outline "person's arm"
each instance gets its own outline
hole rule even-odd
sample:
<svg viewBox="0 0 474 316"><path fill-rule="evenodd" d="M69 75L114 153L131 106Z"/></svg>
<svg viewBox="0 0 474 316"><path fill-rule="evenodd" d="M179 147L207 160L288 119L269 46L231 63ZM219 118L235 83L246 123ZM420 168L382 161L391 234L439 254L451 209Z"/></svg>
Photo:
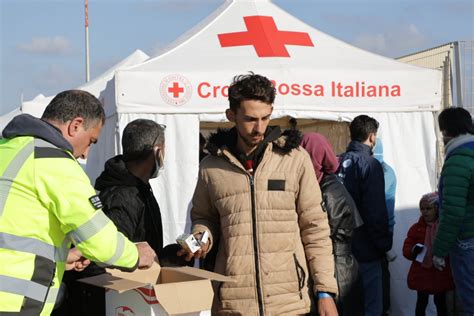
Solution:
<svg viewBox="0 0 474 316"><path fill-rule="evenodd" d="M101 193L100 195L103 205L103 211L112 221L116 225L117 229L125 235L128 239L132 240L138 228L141 216L143 216L144 208L143 204L139 203L134 199L130 199L125 191L118 189L113 192Z"/></svg>
<svg viewBox="0 0 474 316"><path fill-rule="evenodd" d="M412 251L414 246L418 242L416 237L417 225L418 224L414 224L414 225L410 227L403 245L403 255L406 259L410 260L414 260Z"/></svg>
<svg viewBox="0 0 474 316"><path fill-rule="evenodd" d="M304 157L298 174L299 180L299 190L297 194L296 204L296 208L298 215L298 223L300 228L301 238L314 286L314 293L321 292L326 292L334 294L338 294L338 289L334 274L334 260L332 252L332 243L330 237L330 230L326 213L321 209L321 192L312 165L311 161L307 153L303 152Z"/></svg>
<svg viewBox="0 0 474 316"><path fill-rule="evenodd" d="M136 246L120 233L117 230L115 226L101 210L101 204L88 178L75 159L69 158L44 158L35 160L36 166L35 182L38 197L48 210L51 215L51 221L57 221L61 230L66 236L79 249L83 256L96 262L131 270L135 269L139 263L139 252Z"/></svg>
<svg viewBox="0 0 474 316"><path fill-rule="evenodd" d="M219 216L217 210L212 203L209 191L207 175L205 169L201 166L196 187L192 200L191 218L192 222L192 233L199 239L202 233L206 231L209 233L208 242L199 250L194 254L188 253L186 259L189 260L193 257L197 258L205 256L215 245L216 240L219 238Z"/></svg>
<svg viewBox="0 0 474 316"><path fill-rule="evenodd" d="M393 233L395 222L395 202L396 188L397 182L395 173L393 169L389 165L385 164L385 166L387 169L385 181L389 181L386 184L388 187L386 191L386 205L388 213L388 220L389 230Z"/></svg>
<svg viewBox="0 0 474 316"><path fill-rule="evenodd" d="M385 188L384 176L382 167L378 161L374 159L370 159L366 169L362 170L361 185L362 192L361 197L361 207L365 209L366 218L364 218L364 224L371 239L380 253L381 255L392 248L392 234L389 230L388 225L388 215L385 198Z"/></svg>
<svg viewBox="0 0 474 316"><path fill-rule="evenodd" d="M443 169L441 177L443 184L442 196L439 197L442 201L442 210L440 210L439 224L437 233L433 243L433 255L439 257L446 257L456 241L458 237L465 216L472 172L469 165L467 165L463 159L457 156L453 156L447 160Z"/></svg>

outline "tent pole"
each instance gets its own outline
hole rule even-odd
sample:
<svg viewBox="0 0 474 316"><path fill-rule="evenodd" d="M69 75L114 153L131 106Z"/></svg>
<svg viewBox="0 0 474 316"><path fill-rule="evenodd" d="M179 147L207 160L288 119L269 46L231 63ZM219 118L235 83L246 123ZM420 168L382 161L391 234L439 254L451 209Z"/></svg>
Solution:
<svg viewBox="0 0 474 316"><path fill-rule="evenodd" d="M90 81L90 77L89 58L89 35L88 24L89 26L88 17L88 0L85 0L85 37L86 57L86 82L88 82Z"/></svg>

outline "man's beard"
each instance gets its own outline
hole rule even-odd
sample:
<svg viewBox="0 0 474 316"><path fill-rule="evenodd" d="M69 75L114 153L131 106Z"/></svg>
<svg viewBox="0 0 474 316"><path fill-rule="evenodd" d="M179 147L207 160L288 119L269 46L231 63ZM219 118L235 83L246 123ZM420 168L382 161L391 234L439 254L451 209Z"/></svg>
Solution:
<svg viewBox="0 0 474 316"><path fill-rule="evenodd" d="M240 137L245 144L249 147L254 147L260 144L263 140L263 138L259 140L259 141L255 143L243 136L238 129L236 129L237 131L238 137ZM253 133L249 136L253 137L256 136L263 136L262 134L258 133Z"/></svg>

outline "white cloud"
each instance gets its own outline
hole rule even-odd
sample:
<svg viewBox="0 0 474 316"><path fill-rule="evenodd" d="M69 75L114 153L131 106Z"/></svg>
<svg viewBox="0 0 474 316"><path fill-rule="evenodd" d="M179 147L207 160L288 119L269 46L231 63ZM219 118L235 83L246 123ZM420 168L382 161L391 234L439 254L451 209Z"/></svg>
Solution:
<svg viewBox="0 0 474 316"><path fill-rule="evenodd" d="M67 38L60 36L56 36L54 37L37 37L33 38L30 42L21 43L17 46L20 51L31 53L40 54L65 54L71 52L71 46L69 41Z"/></svg>
<svg viewBox="0 0 474 316"><path fill-rule="evenodd" d="M382 33L363 33L356 36L353 41L353 44L359 47L375 53L391 57L395 57L414 52L417 50L426 48L428 44L428 39L418 28L415 24L412 23L404 26L398 25Z"/></svg>

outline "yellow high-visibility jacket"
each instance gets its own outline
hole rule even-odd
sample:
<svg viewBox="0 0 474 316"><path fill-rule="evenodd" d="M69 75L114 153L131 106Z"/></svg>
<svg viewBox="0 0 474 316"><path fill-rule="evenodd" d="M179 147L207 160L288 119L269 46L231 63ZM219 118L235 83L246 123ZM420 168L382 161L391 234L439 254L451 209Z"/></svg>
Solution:
<svg viewBox="0 0 474 316"><path fill-rule="evenodd" d="M117 231L116 227L102 212L100 202L87 176L71 153L71 146L54 127L43 121L27 116L21 115L12 121L3 132L3 136L8 138L0 138L0 312L18 312L23 315L49 315L52 311L63 275L68 251L72 242L80 249L84 256L94 261L131 270L136 268L138 261L138 254L136 246ZM42 138L35 137L38 133Z"/></svg>

